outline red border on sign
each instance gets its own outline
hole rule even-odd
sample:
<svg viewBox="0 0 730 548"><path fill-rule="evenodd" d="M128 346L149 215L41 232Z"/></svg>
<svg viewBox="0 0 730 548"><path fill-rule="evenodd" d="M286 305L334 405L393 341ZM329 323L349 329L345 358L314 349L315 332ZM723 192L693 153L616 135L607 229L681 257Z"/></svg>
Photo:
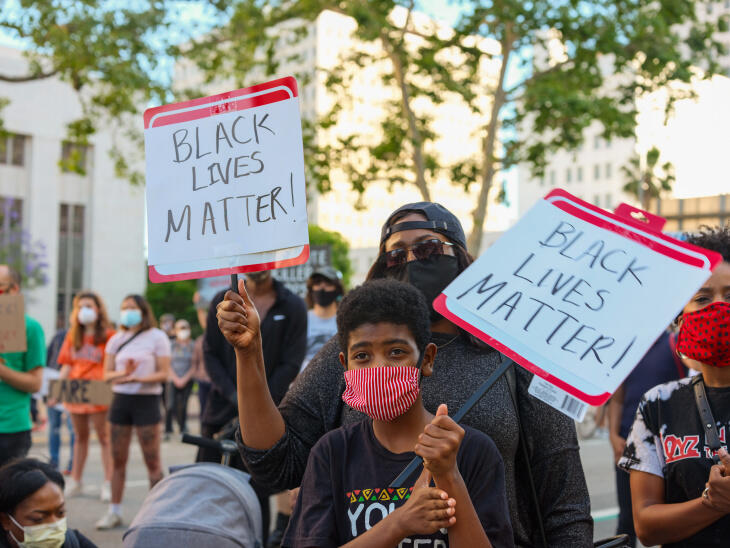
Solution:
<svg viewBox="0 0 730 548"><path fill-rule="evenodd" d="M198 119L230 111L237 111L273 103L294 97L298 97L298 90L295 78L291 77L286 77L261 84L228 92L177 103L173 103L147 109L144 113L144 128L157 127ZM242 99L214 106L209 109L201 108L195 108L238 97ZM276 90L269 93L263 93L254 97L246 97L253 94L286 86L290 91ZM171 112L166 116L162 116L156 120L154 126L149 125L151 121L157 114ZM177 112L184 109L191 109L181 113ZM158 123L158 119L163 121Z"/></svg>
<svg viewBox="0 0 730 548"><path fill-rule="evenodd" d="M310 248L309 243L303 247L302 252L296 257L288 259L263 263L227 268L167 275L159 273L153 265L148 267L150 281L155 283L186 280L229 275L234 274L241 274L298 265L306 262L309 258Z"/></svg>
<svg viewBox="0 0 730 548"><path fill-rule="evenodd" d="M705 268L710 271L723 260L720 254L681 241L659 232L665 219L622 203L617 209L617 213L609 212L582 200L561 189L554 189L545 196L544 200L572 216L636 242L674 260L694 267ZM455 324L490 345L533 373L568 393L593 406L597 406L606 402L612 396L608 392L598 395L588 395L544 370L491 336L457 316L448 309L447 298L442 292L433 302L434 309ZM677 247L706 257L709 267L701 259L681 252ZM644 222L631 216L632 212L642 214L648 221ZM611 221L632 227L619 226Z"/></svg>
<svg viewBox="0 0 730 548"><path fill-rule="evenodd" d="M298 89L296 79L290 76L249 87L182 102L168 104L147 109L144 113L144 128L147 129L205 118L227 112L233 112L266 105L298 97ZM238 274L294 266L306 262L309 257L309 243L297 257L277 261L227 268L167 275L159 273L153 264L148 267L148 274L151 282L156 283Z"/></svg>

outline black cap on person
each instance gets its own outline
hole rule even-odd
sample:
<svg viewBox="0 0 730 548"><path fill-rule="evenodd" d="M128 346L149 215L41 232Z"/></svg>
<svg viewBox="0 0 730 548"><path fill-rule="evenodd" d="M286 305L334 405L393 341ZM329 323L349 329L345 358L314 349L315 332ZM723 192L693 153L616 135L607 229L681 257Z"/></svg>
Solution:
<svg viewBox="0 0 730 548"><path fill-rule="evenodd" d="M394 211L388 218L381 231L381 244L393 233L405 230L418 229L428 229L445 235L453 242L466 250L466 237L460 222L454 214L440 204L432 202L417 202L404 205ZM427 221L412 221L391 223L394 217L405 212L420 213L426 217Z"/></svg>

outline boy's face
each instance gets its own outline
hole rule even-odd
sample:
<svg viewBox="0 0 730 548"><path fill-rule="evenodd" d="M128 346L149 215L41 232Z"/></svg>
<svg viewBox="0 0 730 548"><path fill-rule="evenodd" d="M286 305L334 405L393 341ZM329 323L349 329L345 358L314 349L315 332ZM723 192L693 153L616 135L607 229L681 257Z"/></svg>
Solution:
<svg viewBox="0 0 730 548"><path fill-rule="evenodd" d="M347 370L352 370L373 367L393 366L402 367L417 367L419 359L419 352L414 338L408 326L395 324L388 322L375 323L367 323L360 326L350 332L348 342L347 357L341 352L339 356L343 367ZM425 377L430 375L436 346L431 343L426 348L422 365L422 373Z"/></svg>

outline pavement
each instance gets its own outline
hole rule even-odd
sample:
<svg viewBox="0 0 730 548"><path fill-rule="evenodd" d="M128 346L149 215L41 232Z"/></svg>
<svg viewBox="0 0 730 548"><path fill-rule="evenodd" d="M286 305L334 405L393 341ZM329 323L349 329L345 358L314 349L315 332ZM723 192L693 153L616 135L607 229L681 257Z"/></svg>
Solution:
<svg viewBox="0 0 730 548"><path fill-rule="evenodd" d="M595 524L594 538L598 539L612 536L615 530L618 510L615 491L612 452L608 439L595 439L581 440L581 456L591 498L591 506ZM109 531L96 531L93 524L108 510L108 505L99 501L99 490L102 479L102 470L98 443L92 437L84 478L85 490L84 495L67 500L68 526L77 529L101 547L121 547L124 527ZM133 439L127 471L127 481L122 508L124 524L128 526L140 507L149 489L145 468L138 443ZM183 444L176 435L171 441L162 443L162 460L165 470L172 466L194 462L197 447ZM46 432L36 432L33 436L34 443L30 455L48 459ZM194 434L199 432L199 424L192 416L189 427ZM67 462L68 446L65 441L62 448L61 463Z"/></svg>

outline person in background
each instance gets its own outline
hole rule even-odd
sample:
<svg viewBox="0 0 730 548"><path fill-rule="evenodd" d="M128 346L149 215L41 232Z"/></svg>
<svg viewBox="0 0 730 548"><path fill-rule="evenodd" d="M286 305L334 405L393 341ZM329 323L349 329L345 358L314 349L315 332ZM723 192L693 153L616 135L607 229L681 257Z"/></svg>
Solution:
<svg viewBox="0 0 730 548"><path fill-rule="evenodd" d="M171 341L175 339L176 336L175 331L175 316L170 313L166 313L161 315L159 321L160 329L166 333Z"/></svg>
<svg viewBox="0 0 730 548"><path fill-rule="evenodd" d="M96 548L95 544L79 532L68 528L64 496L64 480L62 475L50 464L33 459L21 459L8 464L0 468L0 542L0 548Z"/></svg>
<svg viewBox="0 0 730 548"><path fill-rule="evenodd" d="M628 534L632 548L636 545L636 536L633 521L629 475L617 466L626 446L626 439L633 423L640 400L644 393L654 386L682 378L686 376L686 371L675 352L675 335L666 330L655 342L639 363L624 381L608 402L608 417L610 440L614 453L616 489L619 507L619 513L616 534Z"/></svg>
<svg viewBox="0 0 730 548"><path fill-rule="evenodd" d="M61 379L100 381L104 379L104 355L106 344L114 333L109 327L106 308L102 300L95 292L83 291L74 296L70 322L70 327L59 354L58 361L62 366L60 374ZM101 458L104 471L104 481L101 487L101 501L109 502L111 495L111 478L112 470L108 428L106 418L108 406L104 405L80 403L66 403L65 407L70 413L75 435L74 463L71 476L67 484L65 495L71 497L81 495L83 490L82 480L89 447L90 431L92 424L97 436L101 451Z"/></svg>
<svg viewBox="0 0 730 548"><path fill-rule="evenodd" d="M168 400L167 404L165 437L166 441L173 430L173 417L177 422L181 433L187 432L187 408L189 397L193 387L192 377L194 372L192 362L194 344L191 338L190 324L184 319L179 319L175 324L176 337L171 344L171 378L167 386L167 394Z"/></svg>
<svg viewBox="0 0 730 548"><path fill-rule="evenodd" d="M163 476L160 458L160 425L162 418L160 410L162 386L168 379L170 366L170 341L165 332L155 327L155 319L149 304L141 295L130 295L122 299L120 321L122 329L107 342L105 361L105 380L112 383L114 395L109 411L109 421L111 425L111 443L113 467L111 504L107 513L96 524L97 529L110 529L122 525L121 505L125 483L127 463L133 428L136 432L147 470L151 489Z"/></svg>
<svg viewBox="0 0 730 548"><path fill-rule="evenodd" d="M311 359L315 356L319 349L337 333L336 315L338 302L345 292L340 279L340 275L332 266L323 266L313 270L306 283L307 292L305 301L309 309L307 317L307 345L305 357L301 365L300 372L304 370ZM297 495L297 490L278 494L276 498L277 512L275 527L269 538L268 548L275 548L279 547L290 518L292 501Z"/></svg>
<svg viewBox="0 0 730 548"><path fill-rule="evenodd" d="M629 472L634 523L638 539L646 546L661 544L666 548L727 547L730 536L730 457L727 450L727 434L730 429L730 226L711 228L703 227L699 233L688 234L686 242L720 253L723 259L683 309L678 319L677 353L701 368L701 374L655 386L644 395L639 404L619 466ZM703 403L713 417L703 417L699 412Z"/></svg>
<svg viewBox="0 0 730 548"><path fill-rule="evenodd" d="M48 404L48 421L49 425L48 440L51 463L54 467L60 468L61 433L62 425L66 425L69 435L69 458L67 467L63 469L63 475L70 475L72 470L74 446L75 439L70 414L60 402L53 405ZM53 337L47 348L46 355L46 367L43 372L48 381L56 379L60 376L60 370L61 366L58 362L58 356L68 331L66 328L61 328Z"/></svg>
<svg viewBox="0 0 730 548"><path fill-rule="evenodd" d="M36 320L25 314L26 348L25 352L0 353L0 466L13 459L25 456L31 446L31 394L38 392L42 387L43 368L45 364L45 341L42 327ZM21 279L19 273L8 265L0 263L0 294L18 295L21 290Z"/></svg>
<svg viewBox="0 0 730 548"><path fill-rule="evenodd" d="M284 397L290 384L297 375L306 352L307 314L305 302L272 276L270 271L246 273L246 287L261 319L261 334L265 367L264 378L273 399L277 403ZM233 348L226 340L219 328L216 315L218 303L223 301L225 291L221 291L211 301L203 346L205 365L212 381L212 387L202 420L202 436L211 438L238 417L238 408L236 368L236 356ZM269 496L271 492L266 484L252 482L261 505L264 536L268 536L269 526ZM220 452L201 447L198 453L198 461L220 462ZM238 468L244 466L238 457L234 462Z"/></svg>
<svg viewBox="0 0 730 548"><path fill-rule="evenodd" d="M193 299L195 305L198 321L203 330L203 334L196 338L193 350L193 377L197 384L197 391L199 403L200 417L202 419L211 385L211 381L206 369L204 359L203 346L206 324L207 310L209 303L203 302L198 292L195 292Z"/></svg>

